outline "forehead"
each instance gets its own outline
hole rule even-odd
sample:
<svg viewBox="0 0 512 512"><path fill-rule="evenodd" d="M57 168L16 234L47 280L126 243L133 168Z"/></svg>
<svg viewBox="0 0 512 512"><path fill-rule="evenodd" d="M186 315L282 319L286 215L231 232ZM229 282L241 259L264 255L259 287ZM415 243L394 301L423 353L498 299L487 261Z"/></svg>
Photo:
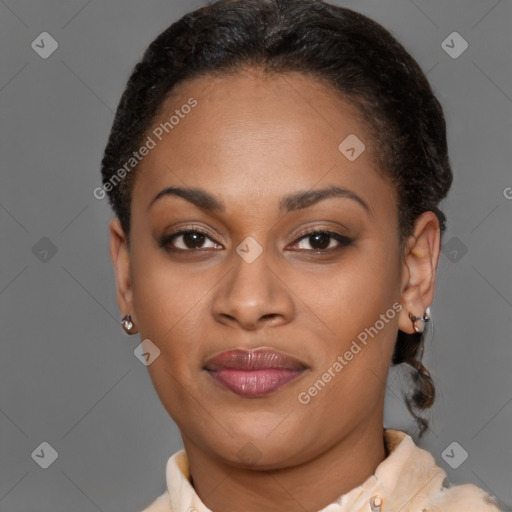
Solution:
<svg viewBox="0 0 512 512"><path fill-rule="evenodd" d="M377 168L368 129L357 108L345 100L325 82L300 73L292 73L268 75L253 69L224 76L203 76L178 85L162 105L146 135L156 143L139 165L133 193L133 203L148 204L161 189L171 185L204 188L223 198L226 204L248 209L257 202L259 209L265 199L274 200L296 190L311 189L333 184L351 189L366 198L372 209L390 207L385 201L394 201L394 190Z"/></svg>

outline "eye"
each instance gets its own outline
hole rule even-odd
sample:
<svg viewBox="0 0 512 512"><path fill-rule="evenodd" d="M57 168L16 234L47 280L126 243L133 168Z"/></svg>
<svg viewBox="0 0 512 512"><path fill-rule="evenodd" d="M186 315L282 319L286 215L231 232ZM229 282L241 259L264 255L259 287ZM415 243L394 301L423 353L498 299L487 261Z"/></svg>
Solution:
<svg viewBox="0 0 512 512"><path fill-rule="evenodd" d="M310 231L301 234L299 239L295 243L294 245L301 244L303 240L309 240L309 246L317 246L312 249L305 249L305 250L310 252L321 253L323 252L328 253L332 251L351 244L352 240L335 232L331 232L326 230L318 229ZM333 247L330 243L333 242L338 242L338 245ZM303 247L299 247L299 249L304 249Z"/></svg>
<svg viewBox="0 0 512 512"><path fill-rule="evenodd" d="M188 227L163 238L160 243L160 247L165 247L172 251L192 251L211 247L204 247L205 238L214 241L210 238L209 234L202 230L192 227ZM181 247L174 245L175 240L179 240L182 237Z"/></svg>

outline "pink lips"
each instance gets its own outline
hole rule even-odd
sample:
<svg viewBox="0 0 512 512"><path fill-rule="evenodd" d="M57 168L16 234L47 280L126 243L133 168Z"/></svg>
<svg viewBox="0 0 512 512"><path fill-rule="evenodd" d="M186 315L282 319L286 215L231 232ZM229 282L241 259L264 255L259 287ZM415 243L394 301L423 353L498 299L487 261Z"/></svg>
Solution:
<svg viewBox="0 0 512 512"><path fill-rule="evenodd" d="M216 382L235 393L244 397L253 398L264 396L280 388L299 377L307 368L298 360L288 355L269 349L246 350L242 349L236 349L223 352L207 360L204 369L213 377Z"/></svg>

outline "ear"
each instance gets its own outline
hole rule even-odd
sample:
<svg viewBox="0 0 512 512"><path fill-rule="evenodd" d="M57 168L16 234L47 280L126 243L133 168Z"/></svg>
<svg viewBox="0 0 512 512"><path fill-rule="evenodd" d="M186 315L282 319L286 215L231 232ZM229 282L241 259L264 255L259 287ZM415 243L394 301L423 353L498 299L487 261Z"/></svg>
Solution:
<svg viewBox="0 0 512 512"><path fill-rule="evenodd" d="M114 266L116 276L117 298L118 305L122 315L130 314L135 325L134 330L135 333L137 322L133 305L133 298L130 267L130 256L124 231L118 218L116 217L110 222L110 256Z"/></svg>
<svg viewBox="0 0 512 512"><path fill-rule="evenodd" d="M420 318L433 301L435 292L436 274L440 253L441 235L438 217L433 212L429 211L419 216L416 221L414 232L408 239L404 251L404 260L402 269L401 298L402 308L399 318L399 330L409 334L415 333L413 323L409 317L409 313Z"/></svg>

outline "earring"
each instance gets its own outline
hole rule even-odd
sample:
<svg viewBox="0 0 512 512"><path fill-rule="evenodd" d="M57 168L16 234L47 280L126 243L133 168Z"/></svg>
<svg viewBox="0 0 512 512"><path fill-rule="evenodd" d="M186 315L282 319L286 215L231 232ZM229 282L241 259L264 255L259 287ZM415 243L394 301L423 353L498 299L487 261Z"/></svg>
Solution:
<svg viewBox="0 0 512 512"><path fill-rule="evenodd" d="M122 319L121 323L124 330L128 335L131 335L136 334L137 331L134 328L134 324L130 315L126 314Z"/></svg>
<svg viewBox="0 0 512 512"><path fill-rule="evenodd" d="M425 328L425 323L430 320L431 320L430 309L428 306L422 317L417 317L409 312L409 316L413 323L414 329L416 333L423 333ZM419 350L419 358L412 365L421 373L430 378L430 374L423 365L422 361L424 353L424 336L421 336Z"/></svg>
<svg viewBox="0 0 512 512"><path fill-rule="evenodd" d="M430 309L428 306L425 312L422 317L417 317L413 315L413 314L409 312L409 316L413 323L414 329L416 333L424 333L425 323L431 319L430 313Z"/></svg>

